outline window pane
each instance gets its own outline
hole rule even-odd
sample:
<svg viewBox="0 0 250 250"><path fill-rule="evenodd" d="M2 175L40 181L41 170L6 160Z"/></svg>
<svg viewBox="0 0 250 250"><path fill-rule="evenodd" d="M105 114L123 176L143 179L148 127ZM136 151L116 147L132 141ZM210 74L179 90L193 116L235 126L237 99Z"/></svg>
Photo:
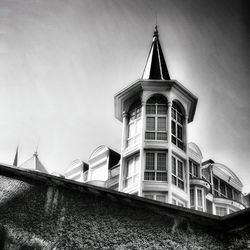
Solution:
<svg viewBox="0 0 250 250"><path fill-rule="evenodd" d="M181 140L183 139L183 131L181 126L177 125L177 138Z"/></svg>
<svg viewBox="0 0 250 250"><path fill-rule="evenodd" d="M127 165L127 173L126 177L132 176L133 172L133 159L129 159L131 160L128 160Z"/></svg>
<svg viewBox="0 0 250 250"><path fill-rule="evenodd" d="M183 163L179 161L178 162L178 177L183 180Z"/></svg>
<svg viewBox="0 0 250 250"><path fill-rule="evenodd" d="M157 114L167 114L167 106L165 105L158 105L157 108Z"/></svg>
<svg viewBox="0 0 250 250"><path fill-rule="evenodd" d="M232 192L233 192L231 187L227 186L227 197L230 199L234 198L233 197Z"/></svg>
<svg viewBox="0 0 250 250"><path fill-rule="evenodd" d="M155 177L157 177L157 181L167 181L167 173L161 172L157 172L157 176Z"/></svg>
<svg viewBox="0 0 250 250"><path fill-rule="evenodd" d="M217 190L219 189L218 184L218 179L214 178L213 179L214 189Z"/></svg>
<svg viewBox="0 0 250 250"><path fill-rule="evenodd" d="M194 189L190 189L190 206L193 207L194 207L195 202Z"/></svg>
<svg viewBox="0 0 250 250"><path fill-rule="evenodd" d="M194 172L193 173L195 177L199 177L198 165L197 165L193 163L193 168Z"/></svg>
<svg viewBox="0 0 250 250"><path fill-rule="evenodd" d="M172 142L172 143L176 145L176 139L173 135L171 140Z"/></svg>
<svg viewBox="0 0 250 250"><path fill-rule="evenodd" d="M135 174L139 172L140 160L140 159L139 155L135 157L135 163L134 172Z"/></svg>
<svg viewBox="0 0 250 250"><path fill-rule="evenodd" d="M174 199L172 199L172 204L176 205L177 203L178 202Z"/></svg>
<svg viewBox="0 0 250 250"><path fill-rule="evenodd" d="M225 196L226 194L226 190L225 183L222 181L220 181L220 190L221 194Z"/></svg>
<svg viewBox="0 0 250 250"><path fill-rule="evenodd" d="M141 130L141 119L137 119L139 120L135 121L135 134L140 134Z"/></svg>
<svg viewBox="0 0 250 250"><path fill-rule="evenodd" d="M136 108L136 111L135 118L137 118L141 117L141 107L137 107L139 108Z"/></svg>
<svg viewBox="0 0 250 250"><path fill-rule="evenodd" d="M227 212L226 208L222 207L216 207L216 215L223 216L227 214Z"/></svg>
<svg viewBox="0 0 250 250"><path fill-rule="evenodd" d="M202 190L198 189L197 188L197 192L198 206L201 207L202 207Z"/></svg>
<svg viewBox="0 0 250 250"><path fill-rule="evenodd" d="M147 117L146 122L146 130L153 131L155 130L155 118L153 117Z"/></svg>
<svg viewBox="0 0 250 250"><path fill-rule="evenodd" d="M173 121L171 121L171 126L172 126L171 130L173 135L176 135L176 123Z"/></svg>
<svg viewBox="0 0 250 250"><path fill-rule="evenodd" d="M177 185L177 178L173 176L172 177L172 184Z"/></svg>
<svg viewBox="0 0 250 250"><path fill-rule="evenodd" d="M134 122L133 122L129 124L128 127L128 138L133 137L135 133L135 126Z"/></svg>
<svg viewBox="0 0 250 250"><path fill-rule="evenodd" d="M146 132L145 137L145 139L151 140L155 140L155 133L153 132Z"/></svg>
<svg viewBox="0 0 250 250"><path fill-rule="evenodd" d="M157 170L162 170L162 171L166 170L166 154L164 153L158 153L157 156Z"/></svg>
<svg viewBox="0 0 250 250"><path fill-rule="evenodd" d="M184 190L184 182L178 179L178 187Z"/></svg>
<svg viewBox="0 0 250 250"><path fill-rule="evenodd" d="M157 140L167 140L167 133L163 133L159 132L157 134Z"/></svg>
<svg viewBox="0 0 250 250"><path fill-rule="evenodd" d="M144 180L155 180L155 173L153 172L145 172Z"/></svg>
<svg viewBox="0 0 250 250"><path fill-rule="evenodd" d="M175 120L176 118L176 110L172 108L171 113L172 118Z"/></svg>
<svg viewBox="0 0 250 250"><path fill-rule="evenodd" d="M165 202L166 196L164 195L156 195L156 200L158 201Z"/></svg>
<svg viewBox="0 0 250 250"><path fill-rule="evenodd" d="M183 116L179 113L177 111L177 121L181 124L183 124L184 118L183 120Z"/></svg>
<svg viewBox="0 0 250 250"><path fill-rule="evenodd" d="M184 143L182 141L178 140L177 141L177 146L183 150L184 148Z"/></svg>
<svg viewBox="0 0 250 250"><path fill-rule="evenodd" d="M155 154L153 153L146 153L146 170L154 170L154 164Z"/></svg>
<svg viewBox="0 0 250 250"><path fill-rule="evenodd" d="M157 120L157 130L160 131L166 131L166 117L158 117Z"/></svg>
<svg viewBox="0 0 250 250"><path fill-rule="evenodd" d="M146 114L156 114L156 106L154 105L146 105Z"/></svg>
<svg viewBox="0 0 250 250"><path fill-rule="evenodd" d="M148 199L152 199L153 201L153 195L144 195L144 197Z"/></svg>
<svg viewBox="0 0 250 250"><path fill-rule="evenodd" d="M176 175L176 160L173 156L172 159L172 174Z"/></svg>

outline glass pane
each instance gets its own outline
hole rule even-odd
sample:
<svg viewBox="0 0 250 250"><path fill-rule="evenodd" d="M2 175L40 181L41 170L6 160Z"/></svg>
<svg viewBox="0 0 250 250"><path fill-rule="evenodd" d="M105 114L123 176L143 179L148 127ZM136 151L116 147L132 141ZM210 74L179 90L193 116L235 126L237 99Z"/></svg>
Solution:
<svg viewBox="0 0 250 250"><path fill-rule="evenodd" d="M226 190L225 183L221 181L220 184L220 190L221 194L225 196L226 194Z"/></svg>
<svg viewBox="0 0 250 250"><path fill-rule="evenodd" d="M222 207L216 207L216 215L223 216L227 214L227 212L226 208Z"/></svg>
<svg viewBox="0 0 250 250"><path fill-rule="evenodd" d="M153 195L144 195L145 198L149 199L153 199Z"/></svg>
<svg viewBox="0 0 250 250"><path fill-rule="evenodd" d="M172 177L172 184L177 185L177 178L173 176Z"/></svg>
<svg viewBox="0 0 250 250"><path fill-rule="evenodd" d="M171 121L171 131L173 135L176 135L176 123L173 121Z"/></svg>
<svg viewBox="0 0 250 250"><path fill-rule="evenodd" d="M127 165L127 173L126 177L132 176L133 172L133 159L129 159L131 160L128 160Z"/></svg>
<svg viewBox="0 0 250 250"><path fill-rule="evenodd" d="M166 153L158 153L157 156L157 170L162 170L162 171L166 170Z"/></svg>
<svg viewBox="0 0 250 250"><path fill-rule="evenodd" d="M137 107L139 108L136 108L136 113L135 111L136 115L135 113L135 118L137 118L141 117L141 107Z"/></svg>
<svg viewBox="0 0 250 250"><path fill-rule="evenodd" d="M173 156L172 159L172 174L176 175L176 160Z"/></svg>
<svg viewBox="0 0 250 250"><path fill-rule="evenodd" d="M164 195L156 195L156 200L158 201L165 202L166 196Z"/></svg>
<svg viewBox="0 0 250 250"><path fill-rule="evenodd" d="M178 187L184 190L184 182L178 179Z"/></svg>
<svg viewBox="0 0 250 250"><path fill-rule="evenodd" d="M197 190L198 206L201 207L202 207L202 190L198 189Z"/></svg>
<svg viewBox="0 0 250 250"><path fill-rule="evenodd" d="M153 117L147 117L146 122L146 130L153 131L155 130L155 118Z"/></svg>
<svg viewBox="0 0 250 250"><path fill-rule="evenodd" d="M154 164L155 154L153 153L146 153L146 164L145 169L148 170L154 170Z"/></svg>
<svg viewBox="0 0 250 250"><path fill-rule="evenodd" d="M176 110L172 108L171 113L172 118L175 120L176 120Z"/></svg>
<svg viewBox="0 0 250 250"><path fill-rule="evenodd" d="M195 177L199 177L198 165L194 164L193 163L193 168L194 172L193 173Z"/></svg>
<svg viewBox="0 0 250 250"><path fill-rule="evenodd" d="M178 202L174 199L172 199L172 204L176 205L177 203Z"/></svg>
<svg viewBox="0 0 250 250"><path fill-rule="evenodd" d="M133 122L129 124L128 127L128 138L133 137L135 133L134 134L135 130L135 126L134 122Z"/></svg>
<svg viewBox="0 0 250 250"><path fill-rule="evenodd" d="M184 118L183 120L183 116L179 113L177 113L177 121L181 124L183 124Z"/></svg>
<svg viewBox="0 0 250 250"><path fill-rule="evenodd" d="M230 199L234 198L233 197L232 192L233 192L231 187L228 187L227 185L227 197Z"/></svg>
<svg viewBox="0 0 250 250"><path fill-rule="evenodd" d="M183 163L179 161L178 162L178 177L183 180Z"/></svg>
<svg viewBox="0 0 250 250"><path fill-rule="evenodd" d="M181 126L179 125L177 125L177 137L179 140L183 140L183 130Z"/></svg>
<svg viewBox="0 0 250 250"><path fill-rule="evenodd" d="M157 130L160 131L166 131L166 117L158 117L157 120Z"/></svg>
<svg viewBox="0 0 250 250"><path fill-rule="evenodd" d="M183 150L184 148L184 143L182 141L178 140L177 141L177 146Z"/></svg>
<svg viewBox="0 0 250 250"><path fill-rule="evenodd" d="M167 133L165 133L157 132L157 140L167 140Z"/></svg>
<svg viewBox="0 0 250 250"><path fill-rule="evenodd" d="M167 173L161 172L157 172L157 177L156 175L157 179L155 180L160 181L167 181Z"/></svg>
<svg viewBox="0 0 250 250"><path fill-rule="evenodd" d="M146 132L145 139L151 140L155 140L155 133L153 132Z"/></svg>
<svg viewBox="0 0 250 250"><path fill-rule="evenodd" d="M145 172L144 176L144 180L155 180L155 173L153 172Z"/></svg>
<svg viewBox="0 0 250 250"><path fill-rule="evenodd" d="M172 143L176 145L176 139L173 135L171 140L172 142Z"/></svg>
<svg viewBox="0 0 250 250"><path fill-rule="evenodd" d="M146 114L156 114L156 106L154 105L146 105Z"/></svg>
<svg viewBox="0 0 250 250"><path fill-rule="evenodd" d="M194 190L195 189L190 189L190 206L194 206L195 201Z"/></svg>
<svg viewBox="0 0 250 250"><path fill-rule="evenodd" d="M166 115L167 113L167 106L165 105L158 105L157 108L157 114L162 114Z"/></svg>
<svg viewBox="0 0 250 250"><path fill-rule="evenodd" d="M139 119L135 121L135 134L140 134L141 130L141 119Z"/></svg>
<svg viewBox="0 0 250 250"><path fill-rule="evenodd" d="M138 173L139 171L140 162L140 158L139 155L135 157L135 162L134 173Z"/></svg>

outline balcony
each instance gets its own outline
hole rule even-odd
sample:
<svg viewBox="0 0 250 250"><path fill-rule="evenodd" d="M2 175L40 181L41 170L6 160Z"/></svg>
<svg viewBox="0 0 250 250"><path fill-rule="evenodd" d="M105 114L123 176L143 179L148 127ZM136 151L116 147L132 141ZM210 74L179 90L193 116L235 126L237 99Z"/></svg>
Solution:
<svg viewBox="0 0 250 250"><path fill-rule="evenodd" d="M204 179L202 179L197 177L193 177L191 178L190 179L190 185L196 186L200 186L206 188L207 191L209 192L211 188L210 184L209 183L209 182Z"/></svg>
<svg viewBox="0 0 250 250"><path fill-rule="evenodd" d="M237 200L233 200L225 197L214 196L213 201L215 204L216 205L228 205L232 206L237 209L240 209L241 210L246 208L246 205L242 202Z"/></svg>

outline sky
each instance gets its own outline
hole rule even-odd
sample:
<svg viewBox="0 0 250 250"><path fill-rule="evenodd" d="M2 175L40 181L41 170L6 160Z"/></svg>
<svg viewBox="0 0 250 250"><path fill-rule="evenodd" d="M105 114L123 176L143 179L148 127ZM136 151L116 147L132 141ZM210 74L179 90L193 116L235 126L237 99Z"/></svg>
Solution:
<svg viewBox="0 0 250 250"><path fill-rule="evenodd" d="M100 145L106 145L120 152L122 125L114 116L114 95L123 88L141 77L150 47L157 14L157 21L162 49L165 56L171 79L176 79L199 98L194 121L189 124L189 141L195 142L200 148L203 154L204 160L210 159L226 165L234 171L243 182L245 192L250 192L250 166L249 162L250 152L250 89L249 84L250 62L249 44L250 36L248 16L248 1L230 0L150 0L0 0L0 162L12 164L17 145L19 145L19 164L32 156L37 147L40 159L50 172L54 171L63 173L73 160L80 159L87 162L91 153Z"/></svg>

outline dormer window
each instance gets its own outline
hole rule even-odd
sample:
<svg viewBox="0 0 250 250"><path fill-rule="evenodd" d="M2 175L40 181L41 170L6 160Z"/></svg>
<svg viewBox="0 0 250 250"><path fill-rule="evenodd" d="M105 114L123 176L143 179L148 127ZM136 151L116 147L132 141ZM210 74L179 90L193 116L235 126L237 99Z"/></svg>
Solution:
<svg viewBox="0 0 250 250"><path fill-rule="evenodd" d="M179 104L175 102L173 102L171 113L172 119L171 123L172 129L171 128L172 136L172 143L183 150L184 148L184 115L182 110Z"/></svg>
<svg viewBox="0 0 250 250"><path fill-rule="evenodd" d="M165 98L161 96L153 96L147 101L146 108L146 130L145 139L150 140L167 140L167 104Z"/></svg>
<svg viewBox="0 0 250 250"><path fill-rule="evenodd" d="M194 161L189 161L189 170L190 178L198 178L199 176L199 165L193 162Z"/></svg>
<svg viewBox="0 0 250 250"><path fill-rule="evenodd" d="M140 101L136 101L131 107L129 111L128 124L128 133L127 146L130 146L139 142L140 138L141 130L141 103Z"/></svg>

